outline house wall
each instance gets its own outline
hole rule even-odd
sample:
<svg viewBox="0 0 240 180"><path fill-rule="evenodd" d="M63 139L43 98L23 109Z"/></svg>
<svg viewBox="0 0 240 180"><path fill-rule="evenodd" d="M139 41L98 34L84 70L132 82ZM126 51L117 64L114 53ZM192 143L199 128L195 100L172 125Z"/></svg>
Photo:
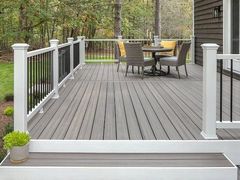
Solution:
<svg viewBox="0 0 240 180"><path fill-rule="evenodd" d="M203 59L203 52L201 46L201 44L206 43L216 43L221 46L219 49L219 53L222 53L223 37L223 18L214 18L213 15L213 11L215 7L220 6L221 6L221 10L223 10L223 0L194 0L195 22L194 20L195 30L195 39L196 37L195 44L196 48L195 49L195 63L198 64L202 65Z"/></svg>

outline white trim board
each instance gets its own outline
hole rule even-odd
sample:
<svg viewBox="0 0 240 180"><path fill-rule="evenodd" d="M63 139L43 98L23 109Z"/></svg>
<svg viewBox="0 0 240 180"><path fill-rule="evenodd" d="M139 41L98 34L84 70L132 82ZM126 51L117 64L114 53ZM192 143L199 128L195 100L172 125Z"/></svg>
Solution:
<svg viewBox="0 0 240 180"><path fill-rule="evenodd" d="M240 165L240 140L185 140L187 141L179 140L166 140L134 141L111 141L103 140L105 141L85 140L31 140L30 147L30 152L45 152L68 153L223 153L234 162L234 164Z"/></svg>
<svg viewBox="0 0 240 180"><path fill-rule="evenodd" d="M140 167L120 167L116 168L108 167L81 167L20 167L0 167L0 180L19 180L19 178L26 180L62 180L70 179L71 180L77 180L81 179L88 180L125 180L147 180L145 179L158 180L160 179L165 180L175 180L179 179L190 180L227 180L225 179L233 180L237 180L237 167L225 168L193 168L189 167L183 168L157 168L152 167L148 168L144 167L138 168Z"/></svg>

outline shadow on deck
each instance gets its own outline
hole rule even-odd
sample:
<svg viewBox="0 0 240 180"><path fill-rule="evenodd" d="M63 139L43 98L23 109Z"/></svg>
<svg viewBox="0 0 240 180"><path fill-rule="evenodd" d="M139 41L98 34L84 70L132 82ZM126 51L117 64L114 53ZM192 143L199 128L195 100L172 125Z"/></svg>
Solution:
<svg viewBox="0 0 240 180"><path fill-rule="evenodd" d="M119 73L116 72L117 65L113 64L87 64L83 69L78 71L75 75L75 79L67 81L66 86L60 90L60 98L57 100L50 100L44 108L44 114L38 114L29 122L28 127L31 135L33 139L58 139L101 140L199 140L203 139L200 134L202 125L202 67L197 65L188 65L189 75L188 79L181 68L182 80L178 79L174 68L170 76L162 77L145 77L143 81L138 74L129 73L128 77L124 77L124 72L125 66L121 67ZM225 77L224 95L223 118L229 120L229 79ZM240 130L222 130L217 131L220 139L240 139ZM234 111L233 116L236 120L240 115L240 95L238 100L234 98ZM240 82L236 81L234 88L234 94L238 91L240 86Z"/></svg>

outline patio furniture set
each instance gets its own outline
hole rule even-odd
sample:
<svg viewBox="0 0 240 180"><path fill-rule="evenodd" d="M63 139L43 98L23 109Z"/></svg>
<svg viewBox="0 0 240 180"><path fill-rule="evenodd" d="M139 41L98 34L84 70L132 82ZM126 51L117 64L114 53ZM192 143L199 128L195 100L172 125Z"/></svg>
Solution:
<svg viewBox="0 0 240 180"><path fill-rule="evenodd" d="M137 66L138 68L138 74L140 74L140 69L141 67L141 72L142 78L144 78L144 74L155 76L165 76L169 74L170 74L170 67L172 66L176 67L176 71L178 72L178 78L180 79L179 65L180 66L184 66L185 68L186 76L188 76L186 64L187 54L190 48L191 44L190 42L186 42L182 44L178 54L178 56L176 52L176 41L162 41L159 45L155 46L156 45L148 46L143 46L139 43L131 43L120 41L118 41L117 44L119 56L118 66L117 71L119 71L119 67L121 62L127 63L126 64L126 69L125 76L127 76L128 72L130 66L132 66L132 73L134 73L134 67ZM144 57L144 52L148 52L152 53L152 57L148 58ZM168 71L167 72L163 71L162 70L162 66L166 66L168 67ZM151 66L151 67L150 71L144 68L149 66ZM160 66L158 70L157 66L158 62Z"/></svg>

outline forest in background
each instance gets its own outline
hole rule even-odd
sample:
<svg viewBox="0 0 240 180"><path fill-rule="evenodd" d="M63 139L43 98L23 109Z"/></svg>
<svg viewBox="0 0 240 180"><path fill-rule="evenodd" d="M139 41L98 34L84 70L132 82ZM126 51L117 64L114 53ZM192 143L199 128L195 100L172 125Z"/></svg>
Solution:
<svg viewBox="0 0 240 180"><path fill-rule="evenodd" d="M13 0L0 0L0 46L1 50L10 49L11 44L18 42L24 42L29 44L35 48L43 47L47 46L50 39L56 38L65 43L67 37L75 37L82 34L88 38L114 38L114 32L115 0ZM121 32L124 38L149 38L149 32L154 32L155 6L154 0L122 0L121 9ZM161 6L160 10L161 14L161 38L189 38L192 33L192 0L161 0Z"/></svg>

